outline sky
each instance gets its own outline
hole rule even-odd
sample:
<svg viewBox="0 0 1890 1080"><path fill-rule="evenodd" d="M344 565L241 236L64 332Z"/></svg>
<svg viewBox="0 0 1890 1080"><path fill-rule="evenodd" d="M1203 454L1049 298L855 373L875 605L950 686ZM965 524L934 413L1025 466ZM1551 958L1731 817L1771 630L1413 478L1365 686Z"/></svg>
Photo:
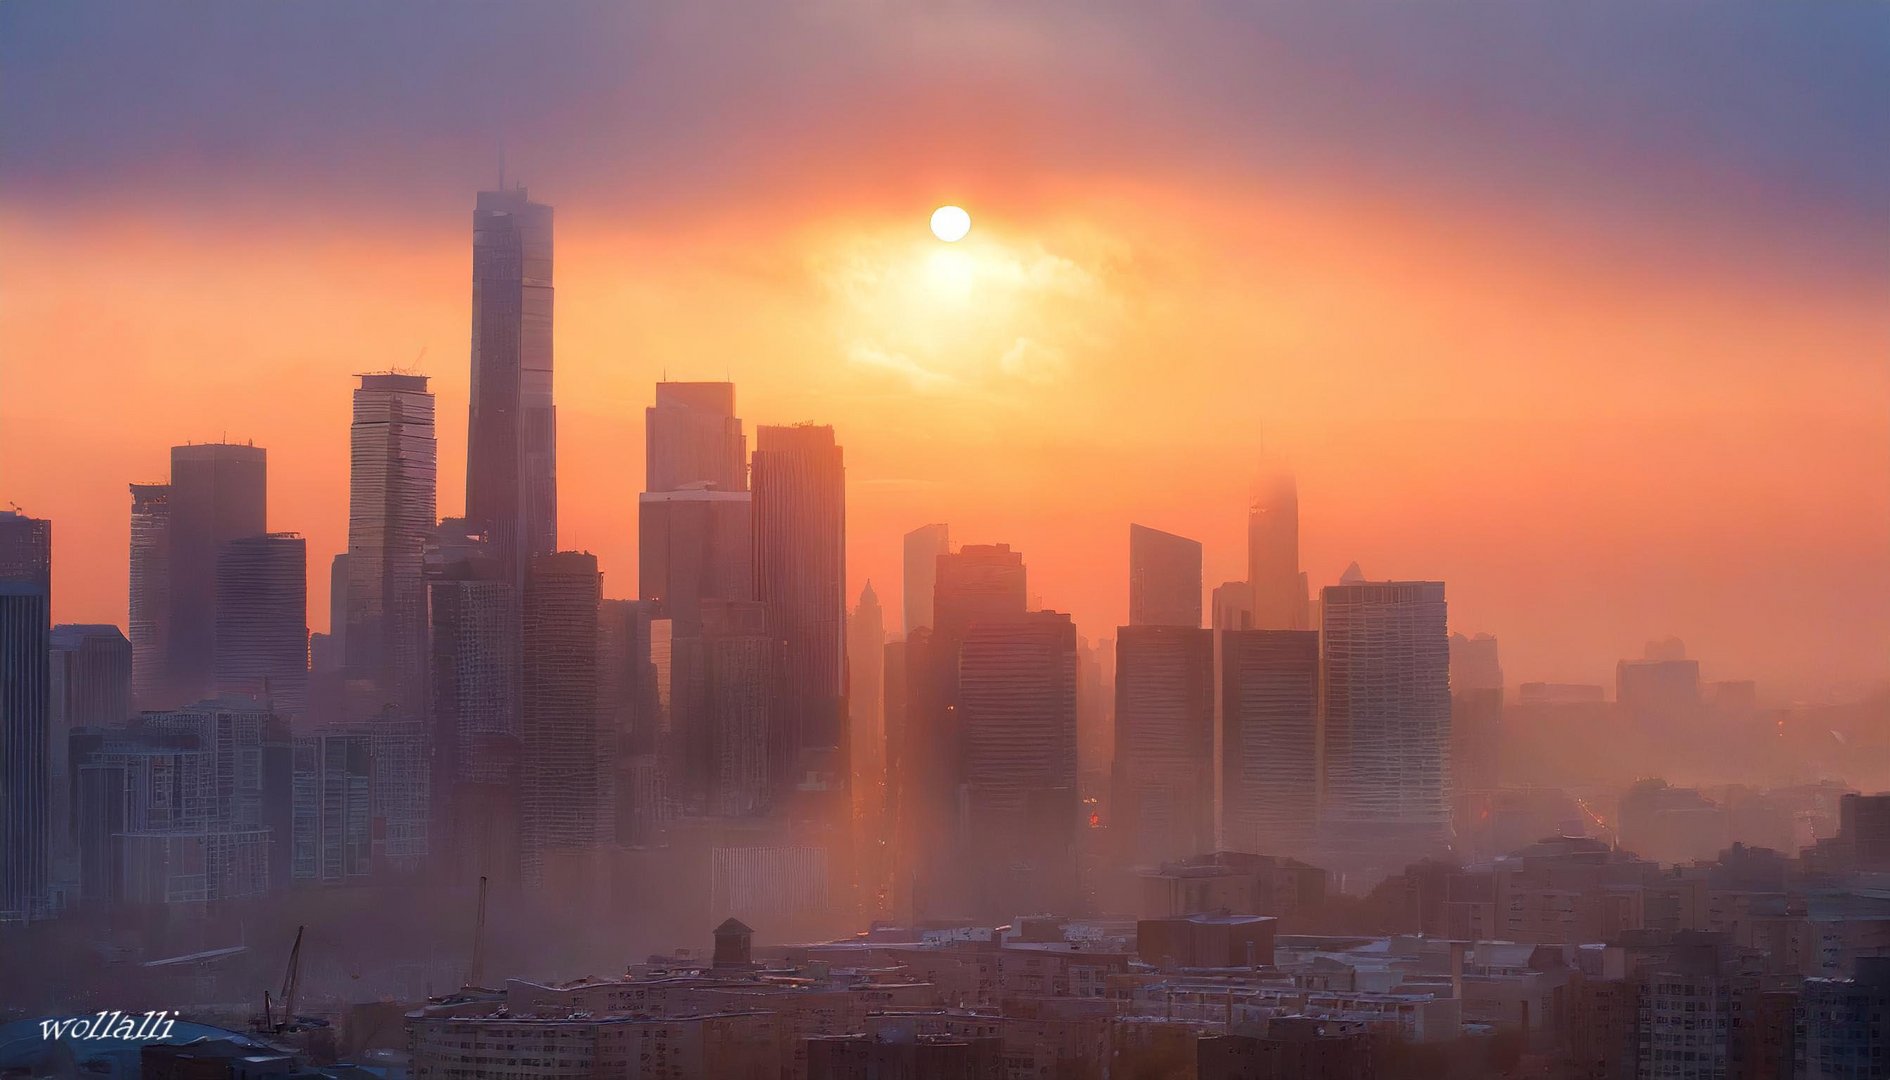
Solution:
<svg viewBox="0 0 1890 1080"><path fill-rule="evenodd" d="M871 579L897 626L900 534L942 520L958 543L1007 541L1024 553L1032 592L1099 640L1127 617L1127 526L1134 521L1202 540L1209 586L1244 576L1244 503L1261 470L1289 466L1300 479L1303 563L1318 586L1356 559L1370 577L1445 580L1454 629L1498 635L1508 678L1611 682L1614 661L1677 634L1711 679L1756 678L1774 696L1817 696L1890 678L1890 14L1883 4L1353 3L1042 4L206 3L151 5L17 0L0 6L0 499L54 520L56 620L124 622L129 482L162 479L170 444L230 438L269 449L269 526L310 538L310 625L326 629L327 559L345 547L349 397L354 373L400 367L430 375L439 398L441 513L463 504L473 196L504 178L556 207L556 357L562 545L598 553L608 596L635 596L635 496L642 479L642 414L657 379L733 378L746 423L831 422L847 454L850 591ZM925 225L944 202L970 210L971 236L947 247Z"/></svg>

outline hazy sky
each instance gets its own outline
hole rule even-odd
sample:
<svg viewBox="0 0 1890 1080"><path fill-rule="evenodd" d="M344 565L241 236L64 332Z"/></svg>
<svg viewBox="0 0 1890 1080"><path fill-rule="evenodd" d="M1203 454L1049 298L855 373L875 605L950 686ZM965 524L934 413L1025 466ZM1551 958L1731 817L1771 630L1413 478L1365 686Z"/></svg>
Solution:
<svg viewBox="0 0 1890 1080"><path fill-rule="evenodd" d="M1357 558L1370 575L1445 579L1455 628L1498 634L1509 678L1611 679L1613 661L1652 637L1682 636L1710 678L1752 677L1793 690L1890 674L1890 6L1620 3L1052 5L474 3L92 4L18 0L0 6L0 497L54 520L56 618L124 622L129 481L162 478L172 442L250 438L270 450L270 526L310 537L313 627L326 624L326 559L344 547L350 373L409 365L433 377L440 403L442 513L463 502L472 193L506 173L557 208L557 377L563 541L601 556L608 595L633 596L643 411L657 378L734 378L747 423L833 422L847 451L852 590L871 576L897 624L899 534L942 519L959 542L1008 541L1025 552L1033 591L1099 638L1125 617L1129 521L1201 538L1211 584L1244 575L1244 499L1263 455L1289 461L1301 478L1304 563L1319 584ZM971 210L972 237L949 249L925 232L930 209L946 201Z"/></svg>

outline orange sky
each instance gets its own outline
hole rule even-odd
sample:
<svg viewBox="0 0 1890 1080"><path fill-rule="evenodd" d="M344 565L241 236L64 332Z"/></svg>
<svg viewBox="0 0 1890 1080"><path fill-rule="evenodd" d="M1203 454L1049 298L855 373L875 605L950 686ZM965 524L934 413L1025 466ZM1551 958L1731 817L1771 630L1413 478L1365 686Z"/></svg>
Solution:
<svg viewBox="0 0 1890 1080"><path fill-rule="evenodd" d="M899 535L924 521L948 521L958 542L1007 541L1024 551L1034 592L1100 638L1126 614L1126 525L1136 520L1203 540L1209 585L1244 574L1243 497L1263 452L1289 460L1300 476L1305 563L1317 585L1357 558L1371 575L1445 579L1455 628L1497 633L1511 678L1609 679L1614 660L1667 633L1684 637L1710 677L1755 677L1796 690L1890 674L1890 430L1880 297L1820 280L1671 251L1628 260L1635 239L1575 230L1539 215L1410 204L1370 191L1074 179L1012 198L1000 187L920 183L628 223L536 190L558 206L557 383L563 542L600 555L609 595L635 595L635 494L642 482L642 412L657 378L734 378L747 423L832 422L848 454L851 589L872 577L897 626ZM143 213L0 215L0 247L15 268L0 303L6 366L0 433L6 497L55 522L57 619L124 622L128 481L161 478L173 441L250 438L270 450L270 526L310 537L310 624L326 625L326 560L344 546L349 373L417 362L439 393L442 514L458 511L463 494L471 196L418 220L346 222L291 214L234 228ZM972 209L972 238L947 248L924 231L931 205L948 197Z"/></svg>

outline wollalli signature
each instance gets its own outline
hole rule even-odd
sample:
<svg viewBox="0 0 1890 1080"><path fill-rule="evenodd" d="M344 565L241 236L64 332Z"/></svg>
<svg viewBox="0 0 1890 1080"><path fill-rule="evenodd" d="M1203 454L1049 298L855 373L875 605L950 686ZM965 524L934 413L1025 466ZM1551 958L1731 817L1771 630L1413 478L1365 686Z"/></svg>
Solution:
<svg viewBox="0 0 1890 1080"><path fill-rule="evenodd" d="M173 1011L147 1011L141 1016L120 1011L102 1011L93 1016L40 1020L43 1039L50 1041L56 1039L157 1041L169 1038L177 1013Z"/></svg>

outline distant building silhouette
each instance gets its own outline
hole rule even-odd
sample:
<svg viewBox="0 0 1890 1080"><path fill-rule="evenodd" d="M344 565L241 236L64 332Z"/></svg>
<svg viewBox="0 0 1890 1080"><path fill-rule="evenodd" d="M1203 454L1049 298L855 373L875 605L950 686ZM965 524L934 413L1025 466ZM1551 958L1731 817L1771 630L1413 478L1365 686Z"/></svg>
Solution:
<svg viewBox="0 0 1890 1080"><path fill-rule="evenodd" d="M934 623L933 606L938 557L950 552L949 527L941 522L922 526L905 534L903 544L904 568L903 625L907 637L920 627L931 627Z"/></svg>
<svg viewBox="0 0 1890 1080"><path fill-rule="evenodd" d="M766 606L769 634L783 646L778 704L770 718L770 785L779 797L795 787L827 792L844 799L849 772L846 704L845 481L843 453L830 426L759 426L752 460L755 578L755 597Z"/></svg>
<svg viewBox="0 0 1890 1080"><path fill-rule="evenodd" d="M434 401L425 376L382 373L362 375L353 396L348 545L342 643L349 677L370 680L383 704L393 704L402 718L419 719L426 703L427 615L424 564L426 546L437 525L437 448Z"/></svg>
<svg viewBox="0 0 1890 1080"><path fill-rule="evenodd" d="M1130 524L1129 624L1133 626L1167 626L1198 627L1202 626L1202 547L1201 542L1137 524Z"/></svg>
<svg viewBox="0 0 1890 1080"><path fill-rule="evenodd" d="M1504 703L1504 681L1498 655L1498 640L1488 633L1471 637L1454 632L1450 637L1451 721L1451 768L1454 788L1459 794L1493 791L1502 785L1502 771Z"/></svg>
<svg viewBox="0 0 1890 1080"><path fill-rule="evenodd" d="M728 382L664 382L656 384L655 404L646 409L646 492L664 492L700 488L728 492L747 491L747 447L741 419L735 414L735 385Z"/></svg>
<svg viewBox="0 0 1890 1080"><path fill-rule="evenodd" d="M1306 851L1317 823L1319 788L1319 634L1312 630L1240 630L1221 633L1222 781L1222 845L1231 850L1275 854L1295 854Z"/></svg>
<svg viewBox="0 0 1890 1080"><path fill-rule="evenodd" d="M233 539L222 545L216 567L215 588L216 625L214 668L216 693L257 696L283 718L306 714L308 675L307 584L306 541L297 533L276 533Z"/></svg>
<svg viewBox="0 0 1890 1080"><path fill-rule="evenodd" d="M531 557L557 551L556 420L553 391L553 208L529 200L523 187L499 191L478 192L473 222L471 393L469 407L465 517L487 530L507 579L520 589Z"/></svg>
<svg viewBox="0 0 1890 1080"><path fill-rule="evenodd" d="M171 600L171 527L170 484L130 484L132 499L130 530L128 633L133 652L133 697L138 708L158 708L173 703L169 683L171 672L168 643L172 625Z"/></svg>
<svg viewBox="0 0 1890 1080"><path fill-rule="evenodd" d="M48 657L51 640L51 522L13 511L0 511L0 914L12 918L35 918L47 914L50 898L53 821L51 698Z"/></svg>
<svg viewBox="0 0 1890 1080"><path fill-rule="evenodd" d="M847 697L849 713L850 758L852 762L856 793L861 786L875 798L882 789L885 769L884 679L885 639L883 611L870 579L863 588L847 623L848 653Z"/></svg>
<svg viewBox="0 0 1890 1080"><path fill-rule="evenodd" d="M131 716L132 645L114 625L62 624L51 628L49 755L50 771L53 883L63 888L77 882L78 874L72 785L71 734L75 729L120 726Z"/></svg>
<svg viewBox="0 0 1890 1080"><path fill-rule="evenodd" d="M167 698L155 705L168 708L210 696L214 691L218 625L217 590L218 563L225 545L236 539L266 534L266 453L260 446L216 443L172 447L168 504L170 512L169 598L170 630L163 637L170 670L166 683Z"/></svg>
<svg viewBox="0 0 1890 1080"><path fill-rule="evenodd" d="M1074 625L1067 614L1043 611L1007 619L969 623L960 645L958 714L964 735L965 853L973 878L976 911L986 918L1025 912L1069 911L1076 901L1077 757L1076 732L1076 641Z"/></svg>
<svg viewBox="0 0 1890 1080"><path fill-rule="evenodd" d="M1211 626L1217 630L1246 630L1255 629L1253 591L1251 585L1245 581L1223 582L1213 590L1211 602Z"/></svg>
<svg viewBox="0 0 1890 1080"><path fill-rule="evenodd" d="M545 856L553 850L592 847L605 836L608 810L602 797L611 765L605 755L606 742L599 730L597 702L597 644L601 581L594 554L561 551L532 559L523 606L523 680L522 742L523 876L528 884L538 884Z"/></svg>
<svg viewBox="0 0 1890 1080"><path fill-rule="evenodd" d="M1421 838L1440 838L1448 829L1451 791L1449 771L1450 707L1448 676L1449 649L1444 585L1440 582L1378 582L1352 580L1323 590L1321 693L1324 737L1324 817L1342 834L1383 842L1399 832ZM1346 577L1359 578L1355 568Z"/></svg>
<svg viewBox="0 0 1890 1080"><path fill-rule="evenodd" d="M769 693L780 664L781 643L768 631L766 608L757 601L704 600L701 623L695 635L674 640L676 713L693 717L692 726L681 733L684 752L687 806L693 813L725 817L746 817L764 811L772 794L768 739L778 701Z"/></svg>
<svg viewBox="0 0 1890 1080"><path fill-rule="evenodd" d="M1253 594L1254 627L1262 629L1304 629L1310 625L1308 590L1299 560L1297 484L1289 473L1267 477L1249 506L1248 531L1249 584Z"/></svg>
<svg viewBox="0 0 1890 1080"><path fill-rule="evenodd" d="M1151 865L1214 849L1215 711L1213 631L1191 626L1153 625L1120 627L1116 640L1115 715L1116 723L1112 826L1121 856L1128 865Z"/></svg>
<svg viewBox="0 0 1890 1080"><path fill-rule="evenodd" d="M471 882L484 875L506 883L518 881L521 855L522 706L522 657L520 597L482 533L462 518L442 522L427 558L431 627L429 731L432 786L430 853L448 881Z"/></svg>

